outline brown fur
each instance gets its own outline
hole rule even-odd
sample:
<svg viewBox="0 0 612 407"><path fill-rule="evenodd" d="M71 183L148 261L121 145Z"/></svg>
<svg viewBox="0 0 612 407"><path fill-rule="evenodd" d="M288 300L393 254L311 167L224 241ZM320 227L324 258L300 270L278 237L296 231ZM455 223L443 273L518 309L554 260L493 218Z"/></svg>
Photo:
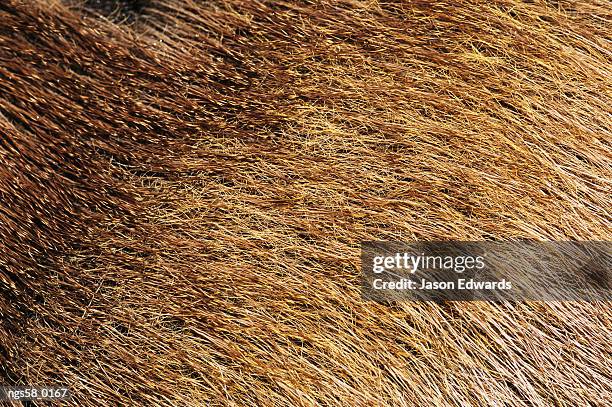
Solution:
<svg viewBox="0 0 612 407"><path fill-rule="evenodd" d="M67 384L73 388L72 405L500 405L610 405L611 314L607 303L401 303L388 305L362 301L359 292L359 242L364 240L529 239L610 240L610 142L612 118L610 23L610 1L254 1L150 1L134 7L125 2L75 2L10 0L0 4L0 336L0 376L8 384Z"/></svg>

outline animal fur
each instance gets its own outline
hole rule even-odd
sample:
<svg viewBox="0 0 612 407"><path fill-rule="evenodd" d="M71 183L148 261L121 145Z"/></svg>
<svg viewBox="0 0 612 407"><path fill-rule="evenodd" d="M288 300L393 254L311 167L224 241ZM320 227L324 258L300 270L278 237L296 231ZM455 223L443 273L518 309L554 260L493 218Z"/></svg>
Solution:
<svg viewBox="0 0 612 407"><path fill-rule="evenodd" d="M367 240L610 239L612 92L611 2L606 0L571 1L512 0L402 1L350 0L317 1L215 0L87 1L7 0L0 2L0 377L5 384L71 385L73 406L311 406L315 405L394 406L424 405L602 406L611 404L612 313L607 303L377 303L361 300L359 289L359 242Z"/></svg>

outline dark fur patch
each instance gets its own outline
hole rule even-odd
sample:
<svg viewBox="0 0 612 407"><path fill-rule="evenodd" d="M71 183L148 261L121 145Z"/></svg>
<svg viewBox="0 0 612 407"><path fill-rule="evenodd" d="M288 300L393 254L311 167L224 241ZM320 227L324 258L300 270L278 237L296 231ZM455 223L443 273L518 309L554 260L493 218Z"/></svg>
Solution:
<svg viewBox="0 0 612 407"><path fill-rule="evenodd" d="M86 0L85 7L93 11L97 14L110 18L114 20L131 22L135 20L138 16L142 14L147 5L147 0Z"/></svg>

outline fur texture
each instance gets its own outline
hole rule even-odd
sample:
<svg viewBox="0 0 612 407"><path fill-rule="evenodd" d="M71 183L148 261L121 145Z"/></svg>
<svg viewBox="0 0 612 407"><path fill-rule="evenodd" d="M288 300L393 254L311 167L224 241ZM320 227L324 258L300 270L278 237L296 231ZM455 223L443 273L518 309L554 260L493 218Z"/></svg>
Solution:
<svg viewBox="0 0 612 407"><path fill-rule="evenodd" d="M603 0L575 1L378 1L152 0L148 2L8 0L0 2L0 377L8 384L66 384L73 388L72 406L273 405L353 405L357 406L472 405L550 406L611 405L611 315L608 303L374 303L361 300L359 290L359 242L365 240L610 239L612 76L610 37L612 2Z"/></svg>

